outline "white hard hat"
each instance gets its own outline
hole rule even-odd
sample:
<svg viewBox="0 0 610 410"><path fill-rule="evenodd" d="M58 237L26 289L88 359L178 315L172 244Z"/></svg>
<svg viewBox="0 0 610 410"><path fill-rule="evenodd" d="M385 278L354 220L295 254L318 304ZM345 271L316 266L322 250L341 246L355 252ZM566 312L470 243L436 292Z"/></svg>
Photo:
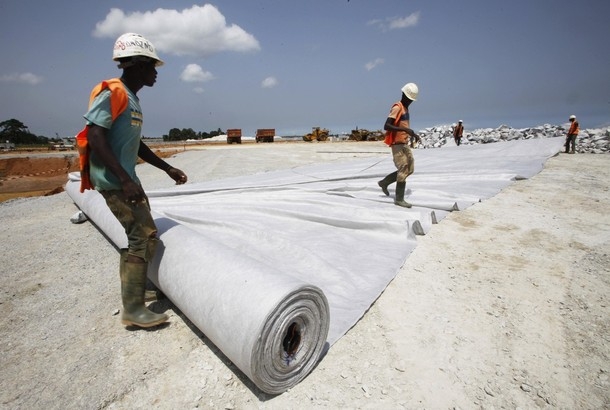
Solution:
<svg viewBox="0 0 610 410"><path fill-rule="evenodd" d="M144 57L152 59L156 61L155 67L158 67L164 64L162 60L158 56L152 43L142 36L135 33L125 33L116 40L113 51L113 60L118 61L123 58L130 57ZM118 67L123 68L127 66L123 64Z"/></svg>
<svg viewBox="0 0 610 410"><path fill-rule="evenodd" d="M576 119L576 116L574 115L572 115L568 118L571 120Z"/></svg>
<svg viewBox="0 0 610 410"><path fill-rule="evenodd" d="M418 88L416 84L412 83L408 83L403 86L401 90L410 100L415 101L417 100L418 94Z"/></svg>
<svg viewBox="0 0 610 410"><path fill-rule="evenodd" d="M463 123L463 121L461 120L459 120L459 123Z"/></svg>

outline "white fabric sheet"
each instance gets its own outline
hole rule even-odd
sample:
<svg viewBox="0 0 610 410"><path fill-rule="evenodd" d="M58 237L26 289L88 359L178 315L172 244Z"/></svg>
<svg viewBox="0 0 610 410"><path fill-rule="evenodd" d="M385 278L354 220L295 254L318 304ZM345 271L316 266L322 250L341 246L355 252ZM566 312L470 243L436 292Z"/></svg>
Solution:
<svg viewBox="0 0 610 410"><path fill-rule="evenodd" d="M561 150L562 138L554 138L415 151L415 173L408 178L406 200L414 205L410 210L395 206L392 197L385 197L376 182L395 169L391 157L359 159L343 163L323 164L261 174L180 186L148 192L163 247L150 267L151 280L264 392L279 393L298 383L315 365L323 348L331 345L353 326L392 280L416 245L416 234L424 234L450 211L462 209L494 195L513 181L533 176L541 170L545 161ZM65 189L76 203L117 247L126 247L126 239L122 228L106 208L102 197L94 192L78 193L78 175L73 173ZM281 346L291 323L298 323L302 340L296 355L288 357Z"/></svg>

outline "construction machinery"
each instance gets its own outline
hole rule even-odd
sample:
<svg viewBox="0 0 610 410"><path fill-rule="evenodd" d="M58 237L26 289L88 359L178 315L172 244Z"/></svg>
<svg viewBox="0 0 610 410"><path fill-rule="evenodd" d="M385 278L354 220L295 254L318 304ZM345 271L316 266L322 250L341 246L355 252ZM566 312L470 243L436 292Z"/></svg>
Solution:
<svg viewBox="0 0 610 410"><path fill-rule="evenodd" d="M230 144L234 143L241 144L242 140L241 142L242 133L241 129L227 129L227 143Z"/></svg>
<svg viewBox="0 0 610 410"><path fill-rule="evenodd" d="M356 128L355 130L352 130L348 140L355 141L380 141L384 139L385 135L381 130L374 131L370 131L365 129L360 129Z"/></svg>
<svg viewBox="0 0 610 410"><path fill-rule="evenodd" d="M275 130L276 129L257 129L255 138L256 142L256 143L261 142L274 142Z"/></svg>
<svg viewBox="0 0 610 410"><path fill-rule="evenodd" d="M312 132L307 134L308 135L303 136L303 140L308 142L315 141L327 141L329 137L329 130L324 128L318 127L312 127Z"/></svg>

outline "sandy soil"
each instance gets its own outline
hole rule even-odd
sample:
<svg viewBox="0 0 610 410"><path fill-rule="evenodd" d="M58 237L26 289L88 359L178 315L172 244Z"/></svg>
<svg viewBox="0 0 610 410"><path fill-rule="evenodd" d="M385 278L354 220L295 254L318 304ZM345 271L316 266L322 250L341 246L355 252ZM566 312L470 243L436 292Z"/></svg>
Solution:
<svg viewBox="0 0 610 410"><path fill-rule="evenodd" d="M41 150L31 152L27 154L16 154L9 152L0 153L0 202L18 198L52 195L62 192L68 173L78 171L79 167L77 151L72 151L59 153ZM157 155L164 157L169 157L180 151L187 150L186 146L182 149L169 145L164 149L155 149Z"/></svg>
<svg viewBox="0 0 610 410"><path fill-rule="evenodd" d="M516 182L495 197L448 216L422 238L395 279L367 313L329 352L305 380L286 393L274 397L260 392L167 299L151 304L152 310L168 312L172 323L158 330L126 330L120 323L120 297L117 252L91 223L72 225L68 219L78 210L66 194L0 202L0 232L2 239L0 310L0 409L173 409L206 408L244 409L329 408L393 408L420 409L522 408L602 409L610 407L610 216L610 169L607 155L559 155L549 160L541 173L528 180ZM258 146L202 151L199 163L210 179L358 156L388 154L381 146L374 150L350 143L343 145L305 144L306 148ZM142 167L144 186L161 187L158 171ZM283 162L270 161L282 155Z"/></svg>
<svg viewBox="0 0 610 410"><path fill-rule="evenodd" d="M61 155L46 153L38 153L27 156L13 156L6 154L0 155L0 202L15 198L38 196L60 192L62 186L65 182L67 173L78 170L78 158L75 153L70 153Z"/></svg>

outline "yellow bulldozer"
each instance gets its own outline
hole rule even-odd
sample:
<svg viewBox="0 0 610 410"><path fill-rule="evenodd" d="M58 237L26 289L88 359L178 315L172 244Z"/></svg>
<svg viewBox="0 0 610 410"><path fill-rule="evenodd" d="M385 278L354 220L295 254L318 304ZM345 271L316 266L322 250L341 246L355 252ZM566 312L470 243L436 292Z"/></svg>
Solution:
<svg viewBox="0 0 610 410"><path fill-rule="evenodd" d="M303 140L308 142L315 141L327 141L329 137L329 130L324 128L316 127L312 127L312 132L307 134L308 135L303 136Z"/></svg>
<svg viewBox="0 0 610 410"><path fill-rule="evenodd" d="M379 141L384 139L385 134L380 130L375 131L371 131L364 129L360 129L356 128L356 129L352 131L348 139L352 141Z"/></svg>

